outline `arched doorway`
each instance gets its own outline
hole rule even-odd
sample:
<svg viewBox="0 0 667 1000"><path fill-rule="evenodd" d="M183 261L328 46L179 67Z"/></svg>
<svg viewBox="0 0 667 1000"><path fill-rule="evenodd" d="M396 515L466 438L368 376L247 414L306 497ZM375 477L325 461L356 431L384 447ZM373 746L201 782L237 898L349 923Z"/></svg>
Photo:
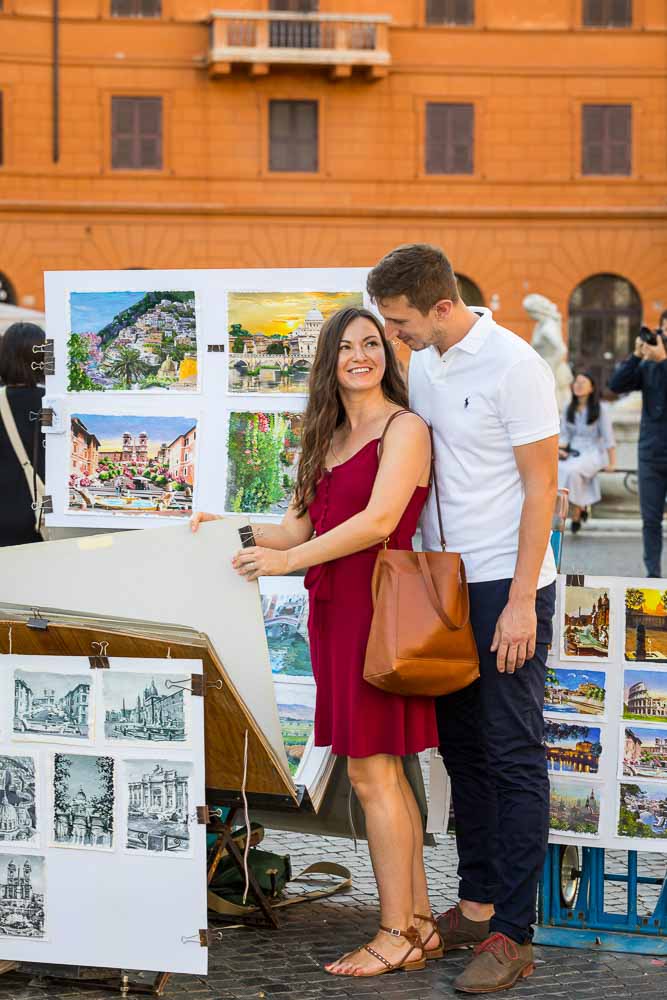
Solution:
<svg viewBox="0 0 667 1000"><path fill-rule="evenodd" d="M16 294L13 286L7 277L0 271L0 304L12 305L16 305Z"/></svg>
<svg viewBox="0 0 667 1000"><path fill-rule="evenodd" d="M467 306L485 306L484 297L478 285L473 280L466 276L461 274L457 274L457 282L460 295Z"/></svg>
<svg viewBox="0 0 667 1000"><path fill-rule="evenodd" d="M589 369L598 382L600 389L604 389L616 363L631 352L641 323L642 305L638 291L631 282L619 275L602 273L589 277L575 288L569 300L569 356L572 367Z"/></svg>

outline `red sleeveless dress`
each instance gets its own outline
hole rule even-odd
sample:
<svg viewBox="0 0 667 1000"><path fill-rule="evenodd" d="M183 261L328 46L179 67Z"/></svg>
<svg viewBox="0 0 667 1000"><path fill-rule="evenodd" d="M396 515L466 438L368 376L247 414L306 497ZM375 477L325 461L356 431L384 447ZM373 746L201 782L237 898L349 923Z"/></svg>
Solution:
<svg viewBox="0 0 667 1000"><path fill-rule="evenodd" d="M399 696L382 691L363 680L363 667L372 618L371 580L377 553L381 546L374 547L310 568L304 581L310 596L309 631L312 666L317 687L314 738L315 746L330 746L335 754L353 757L364 757L380 753L401 756L439 745L434 700L430 698ZM315 532L321 535L364 510L369 502L378 469L378 438L363 447L347 461L325 473L319 483L309 513ZM413 536L428 492L427 487L417 487L387 545L394 549L411 549Z"/></svg>

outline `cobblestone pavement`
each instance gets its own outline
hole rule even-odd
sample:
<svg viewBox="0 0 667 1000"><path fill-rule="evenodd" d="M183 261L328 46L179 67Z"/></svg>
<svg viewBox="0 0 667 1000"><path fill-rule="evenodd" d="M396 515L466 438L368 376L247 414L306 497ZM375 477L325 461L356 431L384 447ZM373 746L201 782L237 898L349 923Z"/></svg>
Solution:
<svg viewBox="0 0 667 1000"><path fill-rule="evenodd" d="M351 841L333 838L305 837L296 834L268 833L262 847L291 855L294 873L312 862L326 858L349 867L354 875L351 891L322 901L297 905L280 912L280 931L244 928L222 930L222 941L209 948L209 975L205 978L174 976L165 995L172 1000L280 1000L347 1000L352 997L367 1000L428 1000L458 996L450 985L467 960L467 952L456 952L421 972L355 980L331 977L322 971L322 963L372 938L378 920L375 887L366 845L360 842L356 854ZM569 1000L598 1000L600 996L664 1000L667 996L667 965L647 957L536 947L538 963L535 973L507 995L523 1000L548 997ZM80 997L90 1000L103 1000L110 994L12 973L0 978L1 1000L68 1000ZM452 841L441 838L439 845L426 849L426 861L435 911L443 910L456 898L456 853ZM642 855L642 870L665 876L665 859ZM610 888L609 903L622 900L622 887ZM644 902L649 905L655 901L655 890L647 888Z"/></svg>

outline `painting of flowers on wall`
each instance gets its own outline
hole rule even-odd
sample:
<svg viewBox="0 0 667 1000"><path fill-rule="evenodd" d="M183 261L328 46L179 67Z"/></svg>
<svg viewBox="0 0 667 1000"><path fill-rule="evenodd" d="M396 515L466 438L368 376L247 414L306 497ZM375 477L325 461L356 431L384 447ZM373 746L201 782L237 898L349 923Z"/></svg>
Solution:
<svg viewBox="0 0 667 1000"><path fill-rule="evenodd" d="M294 488L299 458L303 415L296 413L231 412L229 419L227 485L225 510L235 513L256 513L282 515L288 507Z"/></svg>

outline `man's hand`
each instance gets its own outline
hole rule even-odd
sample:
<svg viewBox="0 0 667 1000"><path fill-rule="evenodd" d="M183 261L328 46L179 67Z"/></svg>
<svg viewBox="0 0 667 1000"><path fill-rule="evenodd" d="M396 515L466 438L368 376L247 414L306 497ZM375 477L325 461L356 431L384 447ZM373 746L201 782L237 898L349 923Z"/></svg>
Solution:
<svg viewBox="0 0 667 1000"><path fill-rule="evenodd" d="M656 346L645 344L643 346L643 356L645 360L660 363L667 360L667 352L663 338L659 335Z"/></svg>
<svg viewBox="0 0 667 1000"><path fill-rule="evenodd" d="M535 598L511 598L498 619L490 652L497 652L497 668L499 672L512 673L535 655L537 621L535 607Z"/></svg>
<svg viewBox="0 0 667 1000"><path fill-rule="evenodd" d="M644 357L644 342L638 335L635 340L634 351L634 355L642 360Z"/></svg>

